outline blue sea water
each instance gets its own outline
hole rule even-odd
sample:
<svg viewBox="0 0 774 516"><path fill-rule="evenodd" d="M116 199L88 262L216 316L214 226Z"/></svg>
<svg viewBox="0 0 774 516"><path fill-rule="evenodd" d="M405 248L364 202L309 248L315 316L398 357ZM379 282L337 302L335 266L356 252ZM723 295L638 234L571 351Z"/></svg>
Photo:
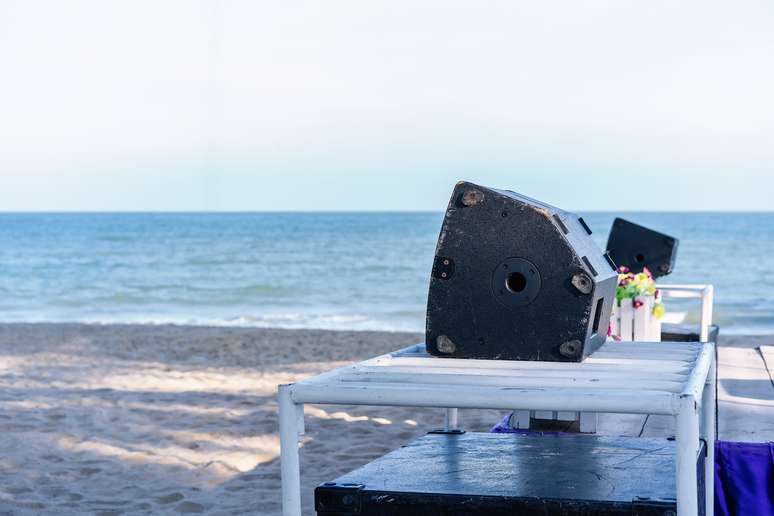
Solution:
<svg viewBox="0 0 774 516"><path fill-rule="evenodd" d="M422 330L429 274L443 213L185 213L177 214L0 214L0 321L54 321L204 324L342 329ZM715 318L726 333L774 333L774 213L584 213L601 247L616 214L681 239L675 272L665 280L670 283L715 283L716 292ZM671 302L667 309L689 310L693 305Z"/></svg>

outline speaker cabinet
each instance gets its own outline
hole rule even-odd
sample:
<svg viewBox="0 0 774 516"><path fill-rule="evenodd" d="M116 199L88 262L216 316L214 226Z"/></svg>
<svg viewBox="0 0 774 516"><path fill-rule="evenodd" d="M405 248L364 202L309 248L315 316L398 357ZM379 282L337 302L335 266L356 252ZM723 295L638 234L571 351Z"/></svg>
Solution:
<svg viewBox="0 0 774 516"><path fill-rule="evenodd" d="M654 277L664 276L672 272L675 262L679 240L670 236L650 229L621 218L616 218L613 223L607 243L607 250L614 263L620 266L626 266L633 272L637 273L642 271L646 266Z"/></svg>
<svg viewBox="0 0 774 516"><path fill-rule="evenodd" d="M429 354L441 357L578 362L605 342L617 281L615 266L590 237L591 231L581 217L510 191L494 189L460 181L455 187L444 218L436 250L429 291L426 324L426 346Z"/></svg>

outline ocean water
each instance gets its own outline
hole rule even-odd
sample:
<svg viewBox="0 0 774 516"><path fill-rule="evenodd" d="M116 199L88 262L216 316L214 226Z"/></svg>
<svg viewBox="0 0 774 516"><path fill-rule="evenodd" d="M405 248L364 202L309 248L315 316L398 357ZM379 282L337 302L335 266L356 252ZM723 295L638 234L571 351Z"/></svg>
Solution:
<svg viewBox="0 0 774 516"><path fill-rule="evenodd" d="M279 213L177 214L0 214L0 321L52 321L158 323L340 329L423 330L426 294L435 245L442 217L440 213ZM674 274L664 280L669 283L714 283L716 290L715 319L726 333L774 333L774 213L582 213L602 247L616 214L675 236L681 240ZM689 320L697 320L696 304L668 300L667 310L689 311Z"/></svg>

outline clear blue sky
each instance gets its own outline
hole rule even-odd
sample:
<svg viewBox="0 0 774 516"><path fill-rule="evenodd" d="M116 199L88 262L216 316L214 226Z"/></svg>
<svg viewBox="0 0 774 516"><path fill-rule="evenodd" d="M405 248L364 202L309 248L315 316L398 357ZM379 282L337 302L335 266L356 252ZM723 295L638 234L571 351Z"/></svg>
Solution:
<svg viewBox="0 0 774 516"><path fill-rule="evenodd" d="M454 181L465 179L516 190L570 209L729 210L774 209L774 4L768 1L732 2L601 1L581 2L380 1L286 2L164 0L132 2L0 0L0 210L345 210L356 209L443 210Z"/></svg>

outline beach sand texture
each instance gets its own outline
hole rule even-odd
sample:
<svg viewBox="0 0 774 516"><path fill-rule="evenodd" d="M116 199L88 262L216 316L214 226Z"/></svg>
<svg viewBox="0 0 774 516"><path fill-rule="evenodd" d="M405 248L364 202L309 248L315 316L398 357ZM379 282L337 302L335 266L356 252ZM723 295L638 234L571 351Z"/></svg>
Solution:
<svg viewBox="0 0 774 516"><path fill-rule="evenodd" d="M183 513L280 515L279 443L276 417L275 386L421 341L422 335L399 333L117 325L95 326L71 324L9 324L0 326L0 514L38 515L57 514L179 514ZM354 469L443 423L443 411L435 409L329 406L306 407L307 435L303 438L302 473L304 514L312 514L312 490L317 484ZM736 440L774 440L774 389L757 345L770 344L774 338L723 338L721 381L721 438ZM602 416L600 433L669 435L670 418L634 416ZM502 416L501 411L462 411L462 425L469 430L486 430Z"/></svg>

